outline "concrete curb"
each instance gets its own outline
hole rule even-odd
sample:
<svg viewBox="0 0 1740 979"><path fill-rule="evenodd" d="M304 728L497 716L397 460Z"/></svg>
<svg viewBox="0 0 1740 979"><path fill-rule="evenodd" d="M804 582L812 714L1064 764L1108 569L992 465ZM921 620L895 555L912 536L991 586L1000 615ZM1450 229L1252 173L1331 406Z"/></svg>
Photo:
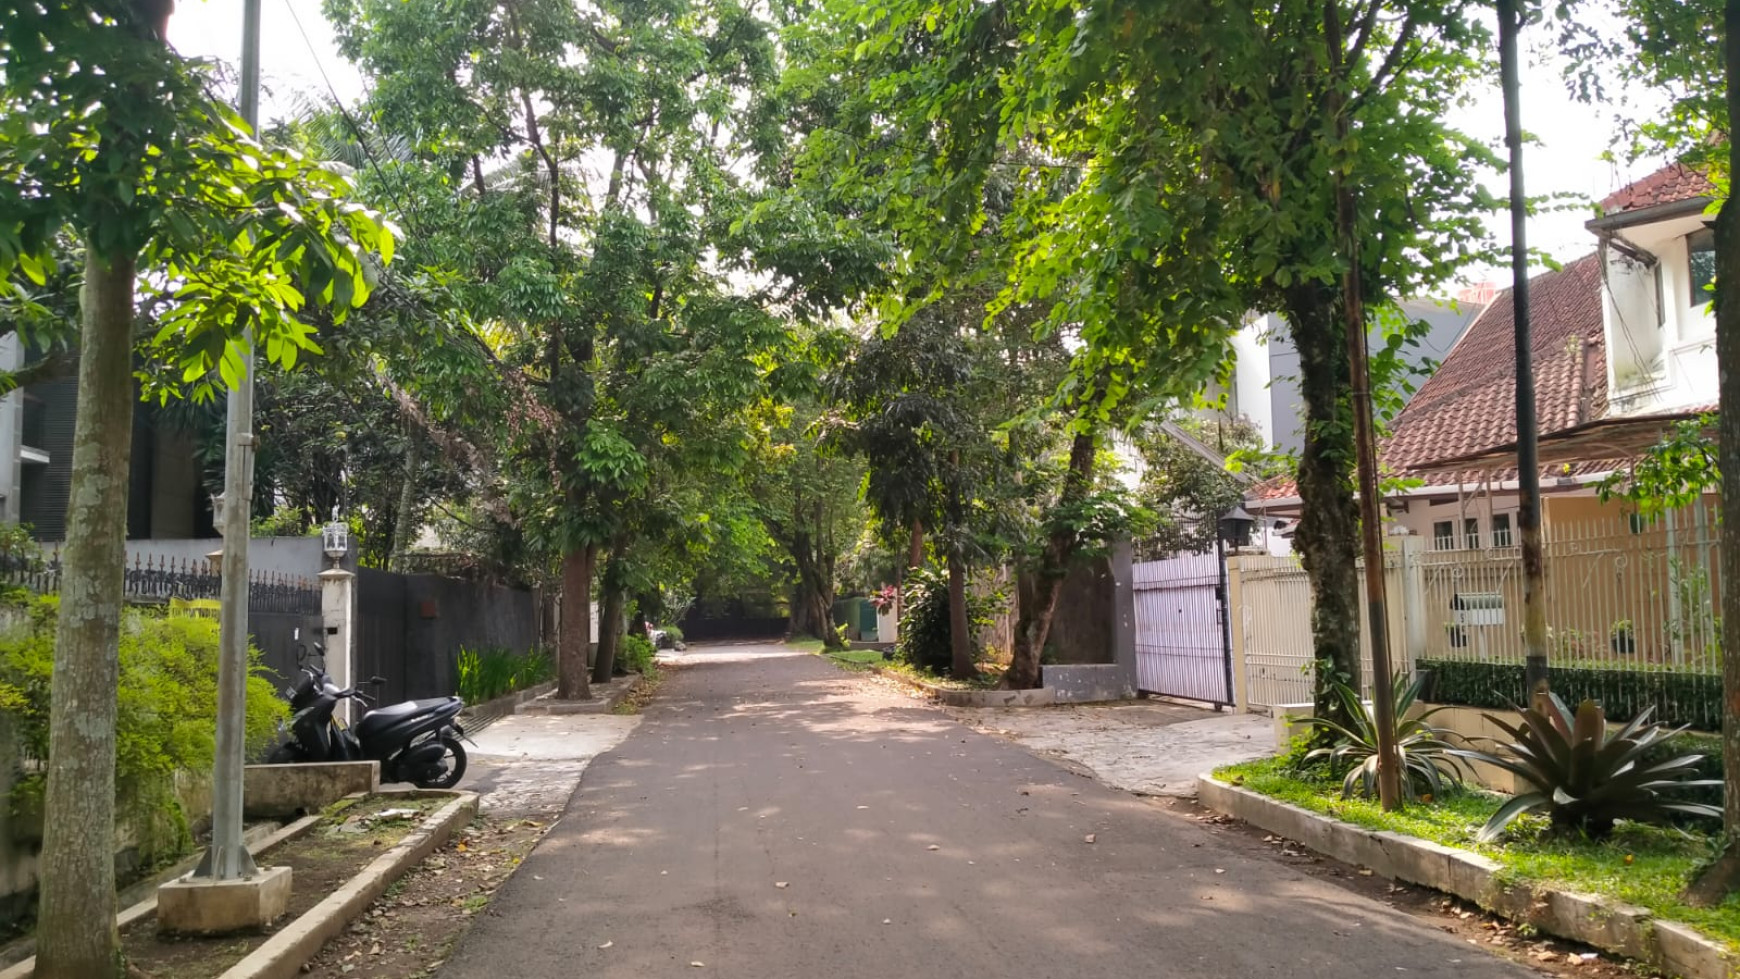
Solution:
<svg viewBox="0 0 1740 979"><path fill-rule="evenodd" d="M515 713L520 705L553 692L557 686L555 680L540 684L474 705L467 706L460 716L461 723L466 727L468 734L482 730L495 721Z"/></svg>
<svg viewBox="0 0 1740 979"><path fill-rule="evenodd" d="M1499 865L1483 855L1396 833L1367 830L1204 775L1198 777L1198 800L1206 806L1344 862L1368 868L1375 874L1426 886L1460 897L1512 920L1642 962L1688 979L1736 979L1740 974L1736 959L1723 943L1706 938L1685 924L1653 918L1648 910L1619 903L1612 899L1557 889L1551 885L1510 882L1502 879Z"/></svg>
<svg viewBox="0 0 1740 979"><path fill-rule="evenodd" d="M438 810L402 841L367 865L357 876L273 936L222 975L218 979L287 979L299 975L303 965L402 875L442 845L459 826L476 816L479 795L469 792L424 792L411 794L453 796L452 801Z"/></svg>
<svg viewBox="0 0 1740 979"><path fill-rule="evenodd" d="M148 895L125 909L117 917L117 930L124 929L155 913L157 905L156 886L191 872L197 865L201 855L197 854L144 882L127 889L134 892L149 884ZM251 854L257 855L271 848L301 836L313 828L320 820L320 815L310 815L283 826L271 822L244 834L244 842ZM0 979L29 979L34 969L34 954L0 972ZM34 951L33 941L29 948Z"/></svg>
<svg viewBox="0 0 1740 979"><path fill-rule="evenodd" d="M870 670L904 685L946 706L970 708L1051 706L1056 703L1054 689L1047 687L1023 690L977 689L961 689L945 687L916 679L901 672L870 663Z"/></svg>
<svg viewBox="0 0 1740 979"><path fill-rule="evenodd" d="M564 701L555 699L553 684L549 691L537 698L523 702L514 713L536 716L541 715L555 716L576 714L609 713L644 682L642 674L631 674L612 682L605 696L588 701Z"/></svg>

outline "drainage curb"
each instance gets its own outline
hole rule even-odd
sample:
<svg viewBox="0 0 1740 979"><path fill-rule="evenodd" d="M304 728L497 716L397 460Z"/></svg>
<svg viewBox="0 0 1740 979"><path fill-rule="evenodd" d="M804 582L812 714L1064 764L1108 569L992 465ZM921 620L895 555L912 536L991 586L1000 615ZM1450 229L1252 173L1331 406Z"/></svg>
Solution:
<svg viewBox="0 0 1740 979"><path fill-rule="evenodd" d="M234 966L220 975L219 979L289 979L300 974L302 966L395 881L449 839L453 832L476 815L479 795L469 792L440 792L454 799L425 820L421 826L365 867L342 887L278 932Z"/></svg>
<svg viewBox="0 0 1740 979"><path fill-rule="evenodd" d="M1650 964L1686 979L1736 979L1740 974L1734 954L1723 943L1709 939L1685 924L1654 918L1647 909L1626 905L1608 898L1558 889L1551 885L1507 882L1500 878L1500 865L1483 855L1392 832L1367 830L1204 775L1198 777L1199 803L1344 862L1368 868L1377 875L1422 885L1460 897L1512 920L1527 923L1543 931Z"/></svg>

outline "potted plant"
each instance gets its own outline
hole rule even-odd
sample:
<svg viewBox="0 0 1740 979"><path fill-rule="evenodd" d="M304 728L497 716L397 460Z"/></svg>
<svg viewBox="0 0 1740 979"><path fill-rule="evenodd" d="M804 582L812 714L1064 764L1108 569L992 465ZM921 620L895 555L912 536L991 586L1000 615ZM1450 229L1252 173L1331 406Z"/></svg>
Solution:
<svg viewBox="0 0 1740 979"><path fill-rule="evenodd" d="M1610 629L1610 645L1613 652L1621 654L1630 654L1635 652L1635 638L1632 621L1628 619L1619 619L1614 622Z"/></svg>

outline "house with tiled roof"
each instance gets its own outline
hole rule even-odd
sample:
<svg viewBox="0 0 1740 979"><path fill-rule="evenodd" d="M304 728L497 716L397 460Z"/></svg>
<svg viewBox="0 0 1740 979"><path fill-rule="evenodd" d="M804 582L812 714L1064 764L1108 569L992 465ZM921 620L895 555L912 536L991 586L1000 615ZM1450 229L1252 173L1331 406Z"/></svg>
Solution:
<svg viewBox="0 0 1740 979"><path fill-rule="evenodd" d="M1596 483L1640 453L1673 422L1713 407L1717 399L1714 330L1708 290L1714 274L1713 245L1708 227L1711 184L1696 171L1675 163L1609 196L1587 226L1594 236L1594 252L1531 279L1531 348L1543 474L1543 522L1597 518ZM1385 499L1396 532L1427 537L1435 548L1507 547L1515 544L1516 468L1514 308L1510 290L1503 290L1482 310L1395 420L1379 451L1385 471L1412 484ZM1246 508L1271 518L1297 516L1300 503L1292 482L1283 478L1252 488Z"/></svg>

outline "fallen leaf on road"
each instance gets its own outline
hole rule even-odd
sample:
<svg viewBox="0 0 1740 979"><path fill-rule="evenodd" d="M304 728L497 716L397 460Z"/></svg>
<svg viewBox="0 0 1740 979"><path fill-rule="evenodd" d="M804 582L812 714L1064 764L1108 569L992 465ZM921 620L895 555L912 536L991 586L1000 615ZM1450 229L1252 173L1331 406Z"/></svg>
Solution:
<svg viewBox="0 0 1740 979"><path fill-rule="evenodd" d="M927 847L927 850L931 851L935 851L940 850L940 846L936 844L932 844Z"/></svg>
<svg viewBox="0 0 1740 979"><path fill-rule="evenodd" d="M884 918L882 923L885 925L889 925L892 924L891 919Z"/></svg>
<svg viewBox="0 0 1740 979"><path fill-rule="evenodd" d="M691 967L698 968L704 968L704 963L700 961L692 961L690 964Z"/></svg>
<svg viewBox="0 0 1740 979"><path fill-rule="evenodd" d="M1373 871L1369 869L1361 868L1358 872L1359 875L1365 877L1370 877L1374 875Z"/></svg>
<svg viewBox="0 0 1740 979"><path fill-rule="evenodd" d="M775 882L775 887L781 889L786 889L790 883L781 881L782 882Z"/></svg>
<svg viewBox="0 0 1740 979"><path fill-rule="evenodd" d="M1096 841L1096 834L1087 834L1084 838L1084 842L1088 844L1094 844Z"/></svg>
<svg viewBox="0 0 1740 979"><path fill-rule="evenodd" d="M1217 868L1213 871L1218 875L1224 874L1226 873L1225 869L1221 868Z"/></svg>
<svg viewBox="0 0 1740 979"><path fill-rule="evenodd" d="M613 947L613 939L597 946L598 949L607 949Z"/></svg>
<svg viewBox="0 0 1740 979"><path fill-rule="evenodd" d="M860 805L856 807L859 810L866 810L870 808L869 806L865 805Z"/></svg>

